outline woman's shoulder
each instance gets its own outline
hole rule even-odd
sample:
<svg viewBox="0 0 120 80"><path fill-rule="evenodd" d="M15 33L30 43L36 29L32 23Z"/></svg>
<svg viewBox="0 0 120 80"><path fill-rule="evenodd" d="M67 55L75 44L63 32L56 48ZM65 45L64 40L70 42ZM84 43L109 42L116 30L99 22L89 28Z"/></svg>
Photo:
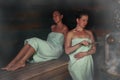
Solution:
<svg viewBox="0 0 120 80"><path fill-rule="evenodd" d="M73 29L69 31L68 32L69 35L73 35L74 33L74 29Z"/></svg>
<svg viewBox="0 0 120 80"><path fill-rule="evenodd" d="M51 30L54 31L56 26L54 23L51 27Z"/></svg>
<svg viewBox="0 0 120 80"><path fill-rule="evenodd" d="M90 34L92 34L92 31L91 30L87 30L85 29L86 32Z"/></svg>
<svg viewBox="0 0 120 80"><path fill-rule="evenodd" d="M63 25L63 29L68 31L68 26L64 24Z"/></svg>
<svg viewBox="0 0 120 80"><path fill-rule="evenodd" d="M74 29L73 29L68 32L72 33L75 33L76 31L75 27Z"/></svg>
<svg viewBox="0 0 120 80"><path fill-rule="evenodd" d="M53 28L57 25L54 24L50 27Z"/></svg>

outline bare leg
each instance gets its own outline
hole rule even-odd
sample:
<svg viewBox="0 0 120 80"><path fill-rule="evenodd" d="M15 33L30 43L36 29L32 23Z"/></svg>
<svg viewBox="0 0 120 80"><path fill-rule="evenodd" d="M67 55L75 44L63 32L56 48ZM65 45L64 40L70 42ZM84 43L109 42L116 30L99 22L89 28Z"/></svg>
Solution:
<svg viewBox="0 0 120 80"><path fill-rule="evenodd" d="M20 51L16 57L5 67L1 69L6 70L13 66L16 62L22 58L30 47L29 43L28 45L27 43Z"/></svg>
<svg viewBox="0 0 120 80"><path fill-rule="evenodd" d="M15 71L17 69L21 68L25 66L25 62L34 54L35 50L31 47L30 46L28 50L23 57L18 61L16 62L18 63L14 64L15 65L11 67L7 70L10 71Z"/></svg>

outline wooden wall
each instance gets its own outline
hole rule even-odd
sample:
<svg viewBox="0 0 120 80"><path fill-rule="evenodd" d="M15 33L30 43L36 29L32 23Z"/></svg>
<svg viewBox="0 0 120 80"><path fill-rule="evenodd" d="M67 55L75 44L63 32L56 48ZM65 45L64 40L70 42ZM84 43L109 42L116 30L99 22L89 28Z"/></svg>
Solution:
<svg viewBox="0 0 120 80"><path fill-rule="evenodd" d="M0 54L1 52L0 61L0 66L2 66L8 63L17 53L20 50L24 43L24 40L28 38L34 37L38 37L44 39L46 39L47 35L50 31L50 27L53 22L52 19L52 11L57 8L59 8L63 10L64 12L64 22L67 26L68 24L69 29L75 28L74 17L73 15L75 11L82 9L87 9L90 13L91 14L88 27L87 28L92 30L97 37L102 36L104 36L112 30L114 29L110 29L111 27L111 25L109 25L111 22L110 18L111 14L107 14L110 13L109 5L105 5L106 2L107 4L107 0L103 1L103 2L100 0L75 0L77 1L71 0L63 0L65 1L59 0L54 0L50 1L44 0L31 0L27 1L23 0L12 0L5 1L7 0L1 0L0 11Z"/></svg>
<svg viewBox="0 0 120 80"><path fill-rule="evenodd" d="M102 46L100 45L97 46L97 51L95 55L93 55L94 60L95 64L95 71L96 79L94 80L103 80L103 76L106 80L109 80L107 76L103 74L107 74L101 70L101 68L104 62L104 41L106 34L107 34L114 31L119 31L120 29L120 6L119 0L0 0L0 67L2 67L8 63L17 53L20 50L24 43L24 40L31 37L38 37L44 39L46 39L47 35L50 31L50 25L53 23L52 18L52 11L57 8L59 8L63 10L65 14L64 15L65 18L64 19L65 24L68 25L69 29L71 29L75 27L74 16L74 12L81 9L87 9L90 13L91 14L88 27L87 28L93 31L94 34L97 41L102 42L101 44L103 44Z"/></svg>
<svg viewBox="0 0 120 80"><path fill-rule="evenodd" d="M91 9L92 7L92 0L80 0L82 1L76 0L77 1L71 0L70 1L64 0L65 1L59 0L54 0L50 1L44 0L28 0L30 1L22 0L1 0L0 11L0 48L0 55L1 53L0 60L0 67L7 64L13 57L15 57L24 44L24 40L28 38L34 37L38 37L44 39L48 38L47 37L47 35L50 31L50 27L52 23L53 25L52 15L52 11L55 9L59 9L63 10L64 14L64 23L69 26L70 29L74 28L75 26L73 19L73 15L72 15L74 11L84 8L84 9L89 8Z"/></svg>

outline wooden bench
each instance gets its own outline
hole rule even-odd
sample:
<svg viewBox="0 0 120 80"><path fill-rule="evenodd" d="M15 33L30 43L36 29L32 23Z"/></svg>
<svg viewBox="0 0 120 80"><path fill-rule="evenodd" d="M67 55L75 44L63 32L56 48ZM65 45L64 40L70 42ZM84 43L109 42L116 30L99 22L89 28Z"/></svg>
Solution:
<svg viewBox="0 0 120 80"><path fill-rule="evenodd" d="M0 70L0 80L70 80L70 78L69 73L67 67L68 69L68 56L66 55L62 55L59 59L48 61L47 62L35 63L29 64L29 62L26 66L26 67L19 69L15 71L7 72L9 71L4 71Z"/></svg>

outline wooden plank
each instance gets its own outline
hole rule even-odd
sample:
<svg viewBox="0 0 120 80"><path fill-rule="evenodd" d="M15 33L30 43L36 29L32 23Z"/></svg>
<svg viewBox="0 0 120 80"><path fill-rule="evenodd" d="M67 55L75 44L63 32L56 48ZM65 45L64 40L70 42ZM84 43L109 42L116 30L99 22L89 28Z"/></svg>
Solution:
<svg viewBox="0 0 120 80"><path fill-rule="evenodd" d="M37 76L35 76L32 78L27 80L65 80L68 76L68 72L66 64L65 66L62 66L53 70L51 70L47 72Z"/></svg>
<svg viewBox="0 0 120 80"><path fill-rule="evenodd" d="M47 79L45 80L49 79L49 80L51 79L52 80L53 77L55 79L53 80L57 79L56 80L61 76L61 78L66 78L69 74L68 73L67 68L68 62L68 58L67 56L63 56L58 59L45 62L39 63L27 64L27 66L25 67L12 72L4 71L0 71L0 80L42 80ZM63 80L65 79L61 79Z"/></svg>

